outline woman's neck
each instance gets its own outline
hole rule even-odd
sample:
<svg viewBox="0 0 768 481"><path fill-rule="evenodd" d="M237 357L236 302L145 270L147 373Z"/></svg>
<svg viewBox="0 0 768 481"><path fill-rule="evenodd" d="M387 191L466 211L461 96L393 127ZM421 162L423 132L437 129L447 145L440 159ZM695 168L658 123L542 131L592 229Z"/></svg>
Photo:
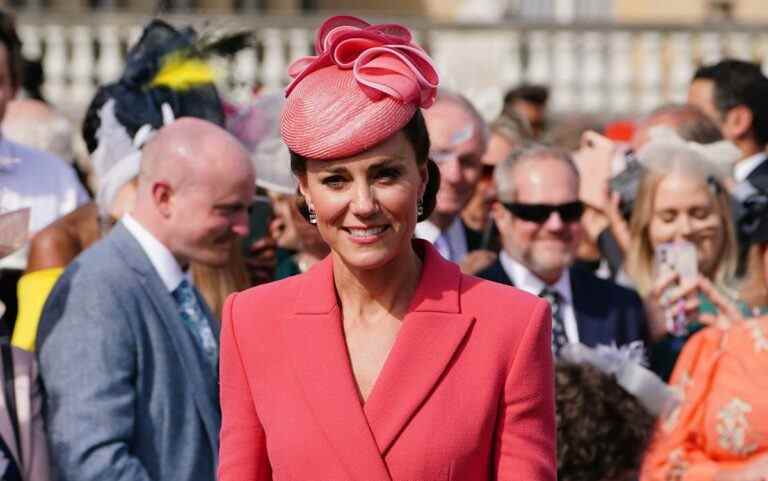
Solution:
<svg viewBox="0 0 768 481"><path fill-rule="evenodd" d="M405 255L398 256L387 264L377 269L356 269L348 265L337 255L333 254L334 283L345 318L343 323L376 322L385 313L402 320L408 308L419 281L422 262L409 244Z"/></svg>

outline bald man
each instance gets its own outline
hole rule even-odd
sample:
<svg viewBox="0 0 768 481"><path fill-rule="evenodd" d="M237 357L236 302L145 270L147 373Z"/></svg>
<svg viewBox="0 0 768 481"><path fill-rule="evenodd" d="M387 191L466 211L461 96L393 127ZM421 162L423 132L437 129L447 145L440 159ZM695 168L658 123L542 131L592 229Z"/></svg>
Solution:
<svg viewBox="0 0 768 481"><path fill-rule="evenodd" d="M247 155L237 140L217 126L199 119L183 118L162 129L143 150L135 206L112 231L73 261L54 287L42 315L37 343L42 381L47 397L43 408L58 481L214 481L220 419L217 391L218 325L184 272L191 261L215 267L226 263L235 239L248 233L247 210L254 193L254 175Z"/></svg>
<svg viewBox="0 0 768 481"><path fill-rule="evenodd" d="M461 262L468 252L481 247L482 234L467 227L459 215L469 201L482 174L482 159L487 147L488 137L488 128L481 116L466 98L446 90L441 90L434 105L430 109L423 111L431 143L430 156L439 167L441 180L435 208L429 219L418 224L416 228L416 236L432 242L444 257L455 262Z"/></svg>

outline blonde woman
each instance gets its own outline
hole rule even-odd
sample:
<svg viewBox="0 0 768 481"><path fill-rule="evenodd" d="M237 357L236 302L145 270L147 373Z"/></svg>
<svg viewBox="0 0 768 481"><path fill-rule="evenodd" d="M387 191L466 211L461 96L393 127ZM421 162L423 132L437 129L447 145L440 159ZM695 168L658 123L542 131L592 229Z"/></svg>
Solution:
<svg viewBox="0 0 768 481"><path fill-rule="evenodd" d="M637 154L645 168L640 184L630 225L630 241L625 268L639 293L646 299L651 325L652 338L657 341L650 349L651 365L666 380L687 336L673 336L665 331L663 310L667 307L660 299L664 291L670 288L677 290L675 299L686 298L685 307L689 319L695 319L699 313L712 313L730 305L721 293L730 289L737 261L738 249L728 195L723 185L724 177L722 170L707 160L706 154L698 148L680 140L665 139L651 142ZM688 241L696 247L699 277L692 280L682 280L672 277L657 277L654 271L654 251L660 244L681 240ZM701 324L695 321L688 327L691 332L701 329Z"/></svg>

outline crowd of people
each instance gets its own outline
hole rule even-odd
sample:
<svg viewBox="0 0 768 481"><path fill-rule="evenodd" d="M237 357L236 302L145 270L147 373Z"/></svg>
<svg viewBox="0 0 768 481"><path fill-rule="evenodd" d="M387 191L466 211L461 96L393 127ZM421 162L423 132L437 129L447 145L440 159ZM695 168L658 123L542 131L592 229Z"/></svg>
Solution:
<svg viewBox="0 0 768 481"><path fill-rule="evenodd" d="M560 119L547 110L548 87L523 84L508 91L501 114L488 122L463 94L439 87L439 72L403 25L373 25L353 17L333 17L319 27L314 56L297 60L288 71L293 80L285 92L256 92L248 105L230 103L217 89L211 57L231 55L249 43L247 31L207 36L154 19L130 49L120 79L99 87L78 129L22 79L21 44L10 14L0 12L0 227L0 241L21 237L18 245L0 245L0 340L3 388L0 398L0 479L13 481L168 480L529 480L754 481L768 479L768 403L761 394L768 383L768 143L768 79L758 64L730 58L699 68L692 77L686 104L665 104L642 116L603 121Z"/></svg>

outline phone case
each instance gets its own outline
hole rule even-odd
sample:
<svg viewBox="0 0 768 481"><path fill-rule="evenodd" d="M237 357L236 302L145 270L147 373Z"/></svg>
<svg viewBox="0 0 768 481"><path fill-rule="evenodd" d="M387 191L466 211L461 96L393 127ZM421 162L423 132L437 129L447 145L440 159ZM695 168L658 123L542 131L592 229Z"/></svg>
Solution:
<svg viewBox="0 0 768 481"><path fill-rule="evenodd" d="M655 271L657 278L665 277L675 271L678 275L680 281L694 278L698 275L697 256L695 245L686 241L679 241L659 245L655 251ZM667 330L674 335L679 336L687 334L690 321L685 314L684 305L685 299L681 299L673 305L668 307L665 312L665 319ZM666 303L672 295L674 287L670 286L661 296L661 301Z"/></svg>

